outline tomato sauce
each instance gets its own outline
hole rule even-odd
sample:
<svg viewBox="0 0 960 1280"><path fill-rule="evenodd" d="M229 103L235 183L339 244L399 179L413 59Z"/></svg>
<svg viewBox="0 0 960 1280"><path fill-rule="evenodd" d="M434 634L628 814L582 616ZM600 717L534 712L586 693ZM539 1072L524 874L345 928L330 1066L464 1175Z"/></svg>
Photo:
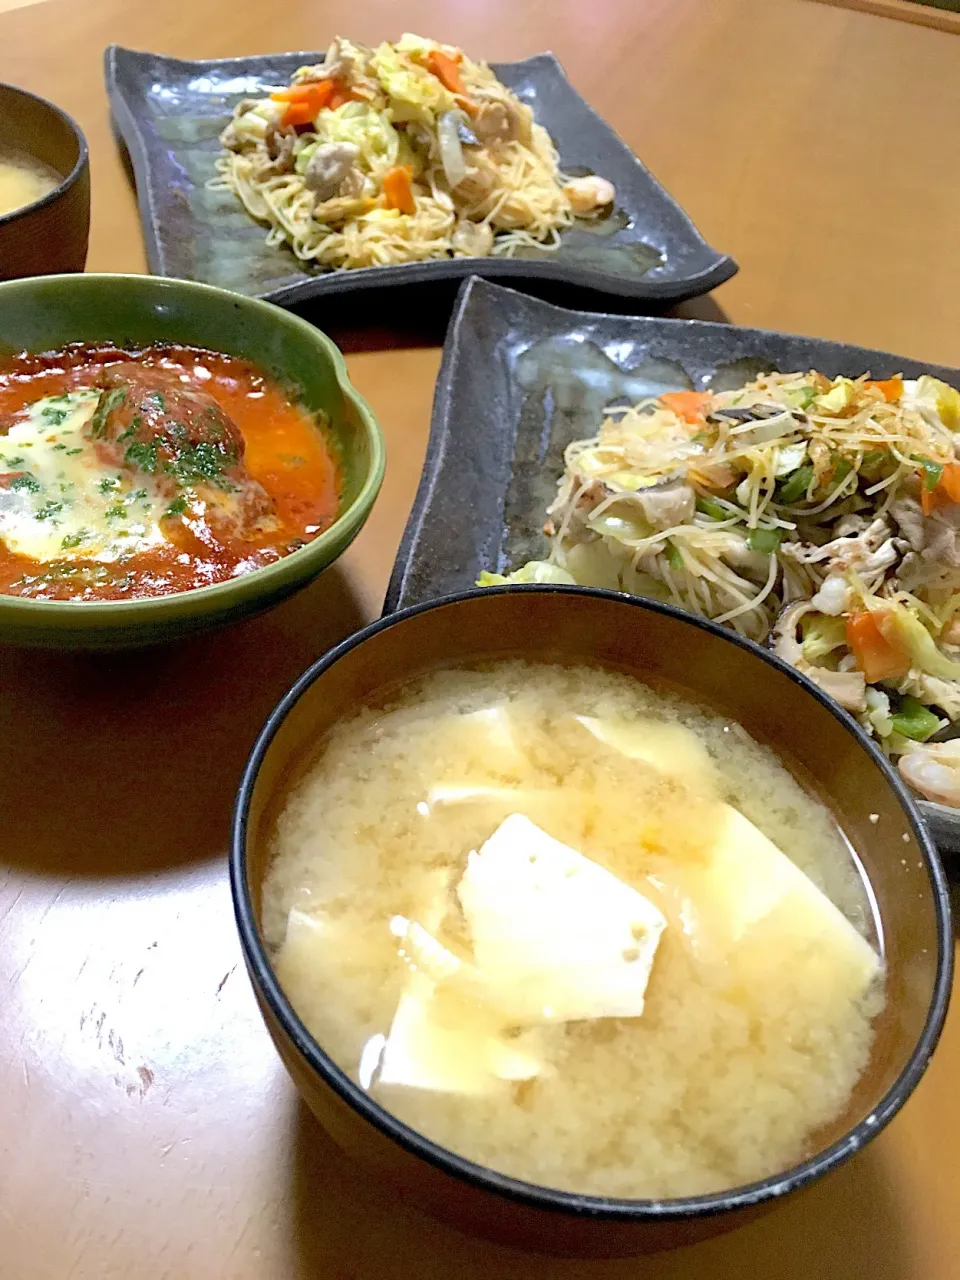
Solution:
<svg viewBox="0 0 960 1280"><path fill-rule="evenodd" d="M187 387L210 395L243 435L245 472L265 489L275 508L270 528L241 536L226 535L223 523L189 512L181 518L162 520L163 542L110 561L84 560L80 552L41 562L10 550L0 530L0 593L42 599L95 601L150 597L188 590L233 578L289 554L329 527L336 517L342 483L335 453L324 427L279 384L249 362L227 355L185 347L155 347L139 352L77 345L56 353L19 355L0 363L0 447L19 410L46 397L94 387L109 366L131 362L175 374Z"/></svg>

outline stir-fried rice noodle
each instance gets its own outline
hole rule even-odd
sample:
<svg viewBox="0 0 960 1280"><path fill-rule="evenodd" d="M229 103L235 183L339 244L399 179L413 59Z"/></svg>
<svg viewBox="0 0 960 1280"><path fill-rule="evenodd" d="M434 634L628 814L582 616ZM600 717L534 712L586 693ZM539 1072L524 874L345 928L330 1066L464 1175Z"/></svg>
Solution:
<svg viewBox="0 0 960 1280"><path fill-rule="evenodd" d="M914 381L834 378L812 372L763 375L741 389L714 393L678 392L609 411L596 436L570 444L556 499L548 511L549 558L507 576L484 574L481 582L548 580L602 586L671 602L770 645L850 710L901 764L901 771L920 792L942 803L960 805L960 753L923 745L932 735L960 717L960 465L955 444L960 427L960 392L929 375Z"/></svg>
<svg viewBox="0 0 960 1280"><path fill-rule="evenodd" d="M553 141L525 104L499 81L486 64L471 61L457 49L406 34L395 44L384 43L374 50L337 38L321 64L299 68L288 87L277 89L268 97L240 102L221 138L224 148L209 186L230 189L253 217L269 225L268 244L289 244L299 259L330 268L366 267L453 256L511 255L524 248L556 249L560 232L578 216L592 216L608 209L614 189L599 179L567 179L560 171Z"/></svg>

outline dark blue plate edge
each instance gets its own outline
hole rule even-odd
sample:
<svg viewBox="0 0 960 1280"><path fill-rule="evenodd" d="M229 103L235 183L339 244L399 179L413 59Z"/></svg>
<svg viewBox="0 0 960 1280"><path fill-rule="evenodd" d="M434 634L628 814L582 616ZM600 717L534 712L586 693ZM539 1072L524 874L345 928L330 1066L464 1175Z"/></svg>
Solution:
<svg viewBox="0 0 960 1280"><path fill-rule="evenodd" d="M491 258L484 272L488 279L547 281L645 303L678 303L711 291L731 278L740 268L731 257L722 255L714 265L699 273L632 287L625 286L624 278L557 262L526 259ZM361 269L371 273L358 280L361 271L341 271L309 278L259 296L278 305L291 306L318 297L420 283L469 279L476 274L476 259L449 259Z"/></svg>
<svg viewBox="0 0 960 1280"><path fill-rule="evenodd" d="M450 436L451 384L460 359L461 329L474 293L482 290L486 283L481 277L471 275L461 286L457 294L442 350L441 364L435 384L429 436L423 465L417 490L396 555L385 595L381 616L392 614L402 607L401 600L416 544L421 534L431 497L441 473L447 445ZM409 600L407 604L422 602Z"/></svg>
<svg viewBox="0 0 960 1280"><path fill-rule="evenodd" d="M729 280L740 268L734 259L711 248L687 213L639 157L634 157L666 205L686 223L687 232L715 261L699 272L658 281L639 280L630 288L620 276L548 260L492 259L484 269L487 276L517 280L527 279L550 281L640 301L679 302L706 293ZM137 117L126 96L117 68L125 61L135 66L142 57L159 57L168 63L191 69L247 63L258 55L196 60L138 50L113 43L104 51L104 77L110 107L120 135L131 156L148 266L152 274L169 276L159 236L150 183L147 147ZM475 259L451 259L315 275L256 296L282 306L292 306L318 297L434 281L462 280L476 274ZM589 114L620 146L633 151L574 87L554 53L546 52L516 61L515 66L547 61ZM315 51L288 51L281 56L316 57Z"/></svg>
<svg viewBox="0 0 960 1280"><path fill-rule="evenodd" d="M134 171L136 194L147 262L150 274L166 276L156 223L156 215L152 201L152 189L148 179L148 163L146 145L135 113L131 110L117 78L117 63L124 55L137 52L112 43L104 50L104 78L110 109L120 137L127 148Z"/></svg>

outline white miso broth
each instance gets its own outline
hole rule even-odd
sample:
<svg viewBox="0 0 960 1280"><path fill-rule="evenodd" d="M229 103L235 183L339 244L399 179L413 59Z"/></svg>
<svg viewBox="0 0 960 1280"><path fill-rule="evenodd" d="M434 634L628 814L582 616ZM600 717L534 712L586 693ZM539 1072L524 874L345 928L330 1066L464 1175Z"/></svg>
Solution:
<svg viewBox="0 0 960 1280"><path fill-rule="evenodd" d="M263 927L280 983L312 1035L342 1068L386 1108L425 1136L479 1164L536 1184L597 1195L662 1199L721 1191L783 1170L809 1154L815 1133L841 1115L870 1056L873 1020L883 1006L883 970L867 893L846 842L827 809L737 725L618 672L507 661L481 669L440 671L418 680L387 706L365 709L332 730L279 813L263 898Z"/></svg>
<svg viewBox="0 0 960 1280"><path fill-rule="evenodd" d="M58 187L63 178L55 169L25 152L0 144L0 217L35 202Z"/></svg>

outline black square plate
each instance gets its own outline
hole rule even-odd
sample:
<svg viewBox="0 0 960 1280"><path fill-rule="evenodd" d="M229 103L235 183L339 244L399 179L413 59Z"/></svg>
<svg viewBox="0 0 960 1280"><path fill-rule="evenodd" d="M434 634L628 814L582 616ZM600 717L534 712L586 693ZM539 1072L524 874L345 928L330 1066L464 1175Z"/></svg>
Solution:
<svg viewBox="0 0 960 1280"><path fill-rule="evenodd" d="M563 450L573 440L594 435L610 402L688 388L738 387L762 371L816 369L828 375L918 376L926 371L960 388L960 371L846 344L710 322L573 312L474 277L462 285L447 335L434 401L431 432L422 479L389 584L385 612L473 586L481 570L503 571L544 555L548 544L541 527L563 470ZM942 849L960 851L960 812L922 801L920 807Z"/></svg>
<svg viewBox="0 0 960 1280"><path fill-rule="evenodd" d="M132 159L150 270L156 274L203 281L287 305L325 295L387 285L461 279L474 273L516 281L547 281L601 291L649 303L678 301L709 291L735 274L737 263L710 248L681 209L612 130L576 93L553 54L541 54L516 63L494 64L494 72L529 105L554 138L564 169L587 168L609 178L617 189L617 210L596 232L575 227L564 233L560 250L534 257L453 259L344 271L306 270L289 249L265 245L266 229L252 221L229 192L207 189L219 150L218 136L240 98L263 95L266 87L286 83L297 67L322 60L322 54L306 52L206 61L190 61L112 46L105 53L106 84L114 118Z"/></svg>

